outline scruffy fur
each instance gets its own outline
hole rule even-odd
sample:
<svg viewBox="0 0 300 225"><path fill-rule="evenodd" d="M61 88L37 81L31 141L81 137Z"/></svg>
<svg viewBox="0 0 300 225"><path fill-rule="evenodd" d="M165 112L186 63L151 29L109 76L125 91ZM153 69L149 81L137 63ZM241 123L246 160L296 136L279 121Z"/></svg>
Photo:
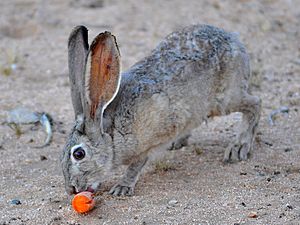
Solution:
<svg viewBox="0 0 300 225"><path fill-rule="evenodd" d="M132 195L141 170L146 163L151 153L159 149L167 147L178 138L189 133L193 129L200 125L206 118L228 114L232 112L243 112L242 124L237 137L225 151L224 161L246 160L252 146L257 125L260 117L261 103L260 99L248 93L248 83L250 76L249 57L244 46L238 39L236 35L215 27L206 25L194 25L168 35L152 52L149 56L143 59L121 75L121 83L116 96L103 112L103 133L101 134L97 128L88 128L85 119L84 107L76 106L76 94L81 97L82 93L72 93L73 102L76 118L75 124L62 155L62 165L65 178L67 192L71 193L83 191L91 187L95 190L99 189L100 184L108 180L113 169L122 164L128 165L128 169L121 180L109 192L114 195ZM81 143L86 152L86 157L80 161L76 161L72 156L72 147ZM85 129L90 131L94 135L86 135Z"/></svg>

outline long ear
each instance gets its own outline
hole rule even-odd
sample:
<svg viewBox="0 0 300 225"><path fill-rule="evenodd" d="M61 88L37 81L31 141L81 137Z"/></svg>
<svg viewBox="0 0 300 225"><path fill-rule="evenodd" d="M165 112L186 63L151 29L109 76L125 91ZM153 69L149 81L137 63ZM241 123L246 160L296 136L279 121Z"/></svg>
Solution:
<svg viewBox="0 0 300 225"><path fill-rule="evenodd" d="M94 40L90 48L90 52L88 58L86 73L86 96L88 107L85 111L87 120L86 126L88 130L91 122L94 127L97 127L103 133L102 121L103 113L108 104L113 100L117 93L119 88L120 82L120 55L118 47L115 38L112 34L108 32L104 32L99 34Z"/></svg>
<svg viewBox="0 0 300 225"><path fill-rule="evenodd" d="M89 47L88 44L88 31L86 27L82 26L78 26L74 28L69 37L68 46L68 56L69 72L69 76L71 88L71 93L73 106L75 114L76 119L78 115L83 114L84 110L84 77L86 61Z"/></svg>

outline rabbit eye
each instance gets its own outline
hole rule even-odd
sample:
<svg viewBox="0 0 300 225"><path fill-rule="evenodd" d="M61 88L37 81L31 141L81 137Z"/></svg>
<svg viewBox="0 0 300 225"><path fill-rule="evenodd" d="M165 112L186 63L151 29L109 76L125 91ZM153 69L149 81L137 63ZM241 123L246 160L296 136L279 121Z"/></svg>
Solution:
<svg viewBox="0 0 300 225"><path fill-rule="evenodd" d="M80 147L76 149L73 153L73 157L77 160L82 160L85 156L85 150L82 148Z"/></svg>

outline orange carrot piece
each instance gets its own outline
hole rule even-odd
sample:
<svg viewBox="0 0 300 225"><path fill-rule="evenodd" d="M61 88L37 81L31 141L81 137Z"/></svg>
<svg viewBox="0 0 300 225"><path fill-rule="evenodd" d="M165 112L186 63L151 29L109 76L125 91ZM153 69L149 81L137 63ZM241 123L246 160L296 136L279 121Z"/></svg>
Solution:
<svg viewBox="0 0 300 225"><path fill-rule="evenodd" d="M91 210L95 205L95 201L93 198L93 194L90 192L81 192L77 194L76 194L73 199L72 202L72 206L75 211L79 213L85 213Z"/></svg>

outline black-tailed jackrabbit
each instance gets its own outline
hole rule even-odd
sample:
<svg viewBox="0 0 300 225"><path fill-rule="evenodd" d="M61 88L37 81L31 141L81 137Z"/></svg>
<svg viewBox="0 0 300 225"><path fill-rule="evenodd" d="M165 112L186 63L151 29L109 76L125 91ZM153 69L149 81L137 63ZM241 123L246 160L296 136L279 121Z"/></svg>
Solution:
<svg viewBox="0 0 300 225"><path fill-rule="evenodd" d="M62 165L67 192L70 194L87 190L92 192L97 191L101 183L109 179L113 169L122 164L128 165L128 169L120 181L109 192L114 195L132 195L141 170L146 163L151 153L159 149L168 148L172 142L201 124L208 117L228 114L232 112L243 112L243 125L235 141L225 151L224 161L245 160L251 148L260 115L261 102L259 98L248 94L248 81L250 77L249 57L243 45L234 34L228 33L221 29L206 25L195 25L170 34L152 51L151 55L136 64L126 72L120 74L120 56L115 37L108 32L101 33L94 40L89 49L88 42L88 30L82 26L76 27L70 35L68 46L69 50L69 66L72 100L75 113L75 123L62 154Z"/></svg>

